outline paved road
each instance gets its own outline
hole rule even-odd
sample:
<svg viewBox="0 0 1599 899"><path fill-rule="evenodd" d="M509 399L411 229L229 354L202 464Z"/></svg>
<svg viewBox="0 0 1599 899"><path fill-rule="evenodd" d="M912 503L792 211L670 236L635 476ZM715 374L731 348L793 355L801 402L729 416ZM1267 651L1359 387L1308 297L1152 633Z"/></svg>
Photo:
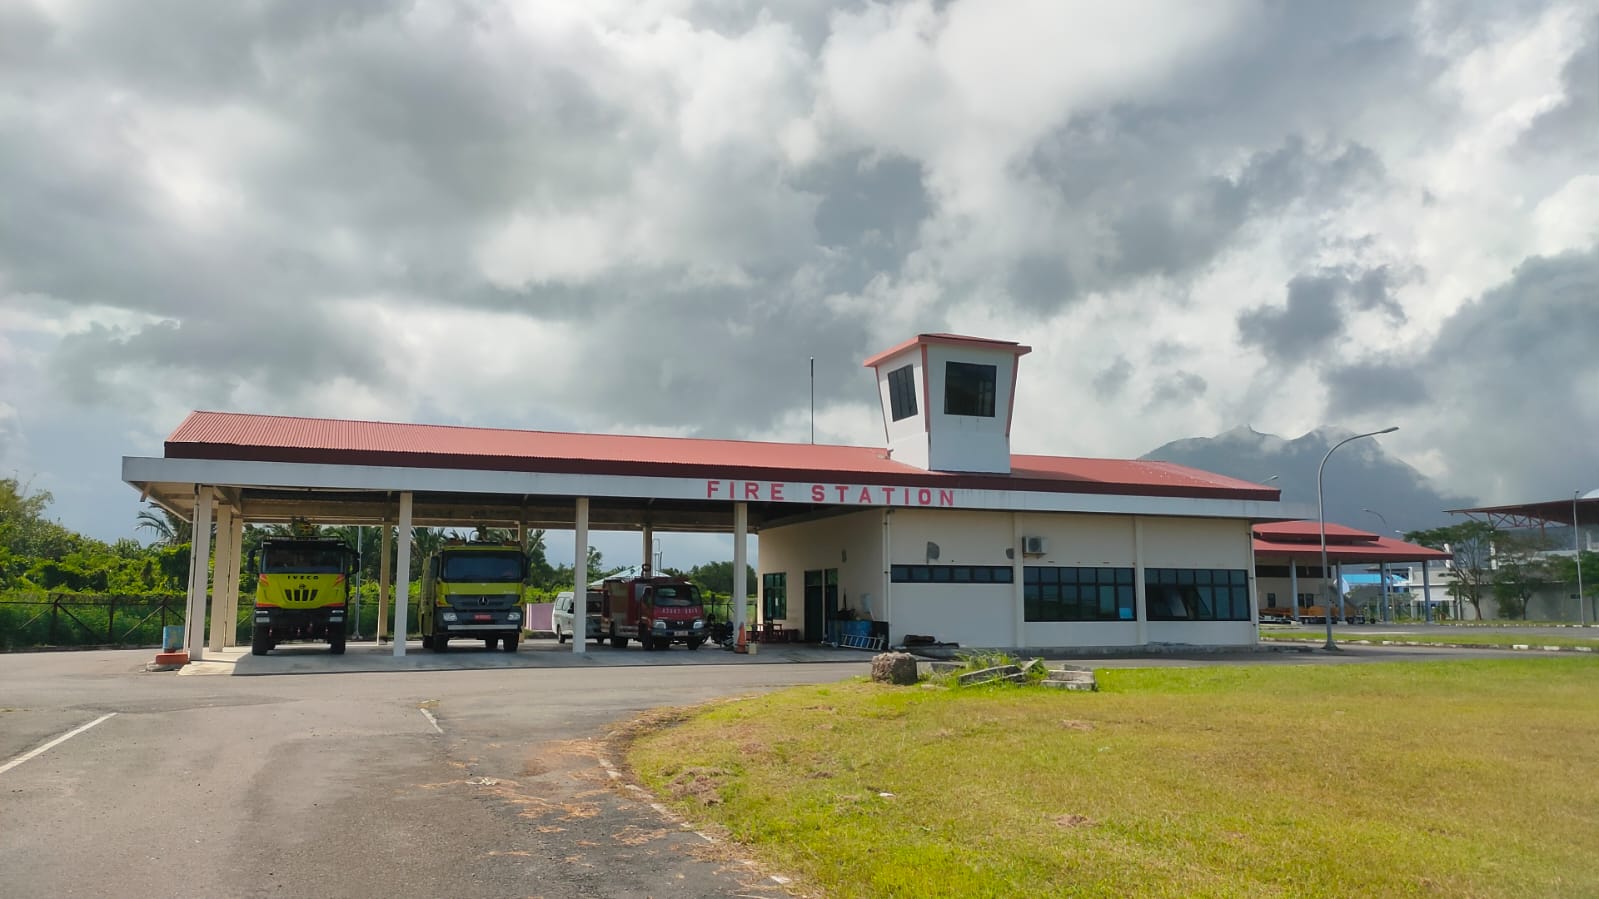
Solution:
<svg viewBox="0 0 1599 899"><path fill-rule="evenodd" d="M0 896L151 896L181 893L210 896L709 897L782 895L777 885L717 845L681 828L609 776L599 761L605 734L646 710L800 683L828 682L866 672L868 655L793 647L742 658L715 651L598 651L581 658L535 643L518 653L419 653L395 661L386 648L356 645L341 659L310 647L256 659L234 655L177 673L145 673L149 650L0 655L0 768L61 734L98 720L98 724L0 773ZM1072 660L1096 666L1227 664L1316 664L1514 654L1497 652L1361 647L1337 654L1292 651Z"/></svg>
<svg viewBox="0 0 1599 899"><path fill-rule="evenodd" d="M142 672L149 651L0 655L0 765L61 733L115 711L115 716L0 775L0 896L370 896L549 897L778 896L777 886L693 833L681 830L609 777L597 762L601 739L614 725L647 709L791 684L838 680L867 670L863 655L848 663L511 668L322 674L299 677L183 676Z"/></svg>

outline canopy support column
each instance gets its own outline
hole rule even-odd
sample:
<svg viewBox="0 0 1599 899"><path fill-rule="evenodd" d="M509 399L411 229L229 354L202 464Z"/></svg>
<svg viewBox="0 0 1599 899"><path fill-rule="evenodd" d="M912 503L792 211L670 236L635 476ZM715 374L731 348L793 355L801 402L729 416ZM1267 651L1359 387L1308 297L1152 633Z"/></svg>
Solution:
<svg viewBox="0 0 1599 899"><path fill-rule="evenodd" d="M392 557L393 527L384 521L380 538L379 587L378 608L376 626L376 641L379 645L384 641L387 631L387 616L391 592L392 572L391 555Z"/></svg>
<svg viewBox="0 0 1599 899"><path fill-rule="evenodd" d="M213 487L208 485L196 485L194 509L191 521L192 533L190 567L184 635L184 647L191 661L201 661L204 654L204 631L209 589Z"/></svg>
<svg viewBox="0 0 1599 899"><path fill-rule="evenodd" d="M733 627L733 633L736 639L746 625L747 611L747 555L748 503L738 502L734 504L733 563L731 595Z"/></svg>
<svg viewBox="0 0 1599 899"><path fill-rule="evenodd" d="M230 539L232 562L230 566L233 576L228 580L226 609L229 621L234 623L224 633L224 646L231 648L237 645L238 630L237 626L240 594L239 581L240 571L243 567L242 544L244 522L242 513L233 517L232 531Z"/></svg>
<svg viewBox="0 0 1599 899"><path fill-rule="evenodd" d="M223 649L228 628L236 619L229 619L228 587L229 583L236 585L238 578L237 565L232 553L233 509L226 501L218 504L216 516L216 556L212 591L209 651L220 653Z"/></svg>
<svg viewBox="0 0 1599 899"><path fill-rule="evenodd" d="M410 589L410 567L413 494L407 491L400 493L398 531L399 541L396 571L396 591L394 603L395 618L393 655L397 658L404 657L406 648L406 636L408 632L408 613Z"/></svg>
<svg viewBox="0 0 1599 899"><path fill-rule="evenodd" d="M587 598L589 577L588 566L588 541L590 502L589 497L578 497L575 504L574 547L574 579L572 629L572 654L586 654L587 631Z"/></svg>
<svg viewBox="0 0 1599 899"><path fill-rule="evenodd" d="M1290 605L1292 612L1292 621L1296 624L1302 623L1299 602L1298 564L1296 559L1290 557Z"/></svg>

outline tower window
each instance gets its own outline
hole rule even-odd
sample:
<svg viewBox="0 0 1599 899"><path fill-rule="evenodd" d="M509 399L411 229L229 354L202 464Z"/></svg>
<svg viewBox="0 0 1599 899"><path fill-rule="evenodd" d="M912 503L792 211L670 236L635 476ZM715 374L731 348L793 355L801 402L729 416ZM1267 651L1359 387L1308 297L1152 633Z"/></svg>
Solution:
<svg viewBox="0 0 1599 899"><path fill-rule="evenodd" d="M950 361L946 363L945 382L945 414L967 416L994 417L997 366Z"/></svg>
<svg viewBox="0 0 1599 899"><path fill-rule="evenodd" d="M914 378L912 365L906 365L889 373L888 380L892 420L897 421L916 415L918 410L916 400Z"/></svg>

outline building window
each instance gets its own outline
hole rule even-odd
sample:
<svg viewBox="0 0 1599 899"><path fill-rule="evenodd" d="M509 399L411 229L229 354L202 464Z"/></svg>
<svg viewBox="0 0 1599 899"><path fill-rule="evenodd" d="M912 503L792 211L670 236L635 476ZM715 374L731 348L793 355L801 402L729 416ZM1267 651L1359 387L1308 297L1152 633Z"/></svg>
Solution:
<svg viewBox="0 0 1599 899"><path fill-rule="evenodd" d="M913 369L913 365L906 365L889 373L888 378L892 420L897 421L916 415L918 410L917 405Z"/></svg>
<svg viewBox="0 0 1599 899"><path fill-rule="evenodd" d="M1250 621L1248 573L1244 570L1145 568L1147 614L1149 621Z"/></svg>
<svg viewBox="0 0 1599 899"><path fill-rule="evenodd" d="M1135 616L1135 598L1132 568L1098 567L1085 568L1042 566L1026 566L1024 573L1024 617L1031 622L1074 621L1133 621Z"/></svg>
<svg viewBox="0 0 1599 899"><path fill-rule="evenodd" d="M770 621L779 621L787 618L786 592L786 573L768 573L763 576L763 587L762 591L764 612L763 620Z"/></svg>
<svg viewBox="0 0 1599 899"><path fill-rule="evenodd" d="M1014 582L1011 566L943 565L893 565L891 569L891 582L899 583L1006 584Z"/></svg>
<svg viewBox="0 0 1599 899"><path fill-rule="evenodd" d="M997 366L950 361L946 363L945 380L945 414L967 416L994 417Z"/></svg>

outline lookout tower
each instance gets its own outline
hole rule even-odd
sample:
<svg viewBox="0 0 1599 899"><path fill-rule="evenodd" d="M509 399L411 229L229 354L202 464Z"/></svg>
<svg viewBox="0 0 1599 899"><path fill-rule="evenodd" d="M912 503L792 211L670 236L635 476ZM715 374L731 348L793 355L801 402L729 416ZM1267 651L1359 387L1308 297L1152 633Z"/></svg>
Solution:
<svg viewBox="0 0 1599 899"><path fill-rule="evenodd" d="M893 459L928 470L1009 474L1011 470L1010 433L1019 356L1029 353L1032 348L1013 342L946 334L923 334L865 360L864 365L875 370L888 446Z"/></svg>

